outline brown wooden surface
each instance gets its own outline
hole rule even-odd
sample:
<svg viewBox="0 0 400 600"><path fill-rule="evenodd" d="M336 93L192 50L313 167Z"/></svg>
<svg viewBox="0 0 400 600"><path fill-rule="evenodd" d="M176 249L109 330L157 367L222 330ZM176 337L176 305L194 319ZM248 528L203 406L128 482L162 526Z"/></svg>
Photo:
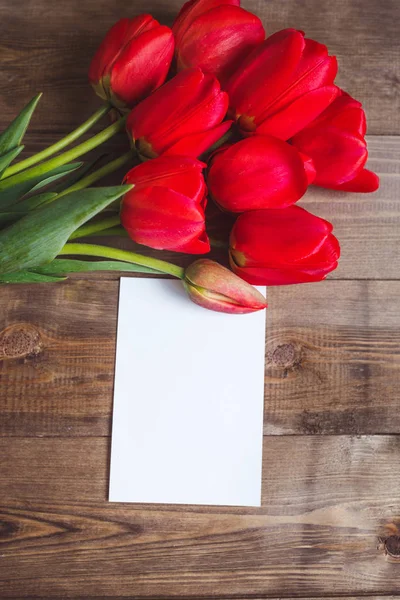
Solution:
<svg viewBox="0 0 400 600"><path fill-rule="evenodd" d="M370 167L381 174L381 190L369 196L311 190L301 204L333 222L343 249L340 267L325 283L269 289L267 324L263 482L262 509L250 509L108 504L107 489L118 286L117 275L74 276L62 285L0 287L0 598L74 598L195 598L271 600L302 598L393 600L400 596L400 206L400 146L398 29L400 4L397 0L281 0L247 0L243 5L261 15L268 32L292 25L327 43L340 60L340 84L365 103L369 122ZM0 67L1 71L0 128L37 90L45 93L28 139L28 151L36 151L82 121L99 104L86 85L87 63L103 33L118 17L151 10L158 17L171 23L178 1L155 0L151 3L96 0L66 0L55 5L48 0L22 0L0 3ZM220 231L221 223L213 219L210 230Z"/></svg>
<svg viewBox="0 0 400 600"><path fill-rule="evenodd" d="M135 594L137 598L148 597L305 596L322 596L330 589L336 594L361 595L385 592L395 594L400 588L399 558L388 556L389 538L399 533L400 439L396 436L265 436L264 443L262 509L252 509L115 505L106 503L109 438L0 439L2 471L0 514L7 537L1 553L2 573L0 593L61 596L92 595L94 591L111 597ZM5 458L12 454L12 463Z"/></svg>

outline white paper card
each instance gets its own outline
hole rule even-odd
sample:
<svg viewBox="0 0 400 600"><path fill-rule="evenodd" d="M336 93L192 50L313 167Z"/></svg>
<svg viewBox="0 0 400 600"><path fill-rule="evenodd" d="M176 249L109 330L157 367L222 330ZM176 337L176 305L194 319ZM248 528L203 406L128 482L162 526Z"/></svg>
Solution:
<svg viewBox="0 0 400 600"><path fill-rule="evenodd" d="M120 288L109 499L113 502L166 503L216 505L260 506L262 455L264 378L265 311L244 315L232 315L214 312L200 307L189 300L180 282L162 279L122 278Z"/></svg>

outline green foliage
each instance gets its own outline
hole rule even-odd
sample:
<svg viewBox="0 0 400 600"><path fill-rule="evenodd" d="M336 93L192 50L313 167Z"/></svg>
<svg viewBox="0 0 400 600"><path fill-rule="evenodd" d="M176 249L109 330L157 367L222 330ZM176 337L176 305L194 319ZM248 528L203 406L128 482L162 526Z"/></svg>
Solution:
<svg viewBox="0 0 400 600"><path fill-rule="evenodd" d="M28 103L2 134L0 134L0 157L8 153L9 151L14 149L21 145L21 142L28 126L31 118L42 94L38 94Z"/></svg>
<svg viewBox="0 0 400 600"><path fill-rule="evenodd" d="M28 270L49 262L57 256L75 230L128 191L133 186L115 186L117 187L90 188L73 192L48 204L43 205L0 232L0 273L5 274L23 270Z"/></svg>
<svg viewBox="0 0 400 600"><path fill-rule="evenodd" d="M106 260L102 261L87 261L72 259L56 259L51 262L41 267L35 269L35 272L47 275L64 275L70 273L101 271L114 271L133 272L155 274L161 273L159 271L143 266L120 261L110 261Z"/></svg>

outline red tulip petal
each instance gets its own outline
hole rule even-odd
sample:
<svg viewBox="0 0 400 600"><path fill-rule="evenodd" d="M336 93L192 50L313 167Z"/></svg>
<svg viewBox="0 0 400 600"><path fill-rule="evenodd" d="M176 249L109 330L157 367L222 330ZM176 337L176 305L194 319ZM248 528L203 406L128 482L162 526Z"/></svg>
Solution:
<svg viewBox="0 0 400 600"><path fill-rule="evenodd" d="M194 22L190 25L181 39L177 49L178 69L198 66L207 72L214 73L221 81L221 76L226 79L253 47L264 39L265 33L261 20L251 13L237 6L222 5L197 17Z"/></svg>
<svg viewBox="0 0 400 600"><path fill-rule="evenodd" d="M120 20L111 27L99 47L91 62L89 69L89 81L94 84L101 80L105 71L108 69L115 59L121 49L122 44L130 25L130 20L127 18Z"/></svg>
<svg viewBox="0 0 400 600"><path fill-rule="evenodd" d="M326 127L305 129L293 138L293 144L301 151L312 157L317 173L314 184L326 187L335 187L352 179L363 167L367 159L368 154L365 139L356 134L354 135L327 125Z"/></svg>
<svg viewBox="0 0 400 600"><path fill-rule="evenodd" d="M127 173L124 180L126 183L135 185L135 190L144 187L161 186L169 188L190 198L197 202L201 202L205 196L206 188L202 170L206 165L198 160L185 156L172 156L168 157L162 156L142 163L136 166Z"/></svg>
<svg viewBox="0 0 400 600"><path fill-rule="evenodd" d="M297 133L308 125L314 119L334 100L338 93L338 88L335 86L326 86L312 91L305 94L294 101L279 112L269 117L261 124L257 126L257 133L272 135L281 139L286 140L292 137Z"/></svg>
<svg viewBox="0 0 400 600"><path fill-rule="evenodd" d="M197 17L214 8L223 5L240 6L240 0L191 0L185 3L181 9L173 24L173 30L177 45L180 44L181 39L187 29Z"/></svg>
<svg viewBox="0 0 400 600"><path fill-rule="evenodd" d="M134 189L126 194L123 201L121 213L121 221L131 238L138 243L157 249L164 250L184 251L190 253L205 253L209 251L209 245L205 230L204 212L198 203L185 196L167 188L154 186L145 188Z"/></svg>
<svg viewBox="0 0 400 600"><path fill-rule="evenodd" d="M286 88L279 96L271 97L271 101L265 105L261 114L257 117L256 122L261 123L266 119L277 113L293 102L298 98L311 91L329 85L333 85L337 72L337 61L335 57L328 56L328 52L326 46L310 39L305 39L305 47L300 60L296 68L287 84Z"/></svg>
<svg viewBox="0 0 400 600"><path fill-rule="evenodd" d="M185 137L211 129L222 120L226 113L228 102L227 94L221 91L217 79L211 75L205 74L199 69L189 69L181 72L132 110L127 121L127 128L135 140L145 139L145 143L150 145L155 154L160 154L180 140Z"/></svg>
<svg viewBox="0 0 400 600"><path fill-rule="evenodd" d="M180 139L174 144L167 149L164 153L165 156L180 155L184 155L195 158L199 156L205 152L229 130L232 124L232 121L226 121L217 126L204 132L189 135Z"/></svg>
<svg viewBox="0 0 400 600"><path fill-rule="evenodd" d="M276 33L257 46L242 63L237 72L235 72L225 87L229 95L232 112L238 117L242 115L253 117L260 114L268 104L285 90L300 60L305 44L303 34L293 29L287 29Z"/></svg>
<svg viewBox="0 0 400 600"><path fill-rule="evenodd" d="M211 196L223 209L234 212L267 208L281 208L291 205L303 196L307 188L307 179L302 158L296 150L288 144L270 136L254 136L234 144L215 156L208 173L208 184Z"/></svg>
<svg viewBox="0 0 400 600"><path fill-rule="evenodd" d="M361 103L356 100L340 89L341 93L327 109L314 121L310 124L310 128L319 127L329 124L347 132L364 136L366 132L366 118Z"/></svg>
<svg viewBox="0 0 400 600"><path fill-rule="evenodd" d="M261 268L251 267L241 267L237 266L231 257L231 265L233 272L252 285L264 285L268 286L289 285L304 283L319 282L326 278L327 275L337 267L337 263L327 268L310 271L298 269L259 267Z"/></svg>
<svg viewBox="0 0 400 600"><path fill-rule="evenodd" d="M113 65L111 75L111 87L115 95L129 105L136 103L147 96L165 81L172 60L174 49L174 40L172 32L168 27L160 26L144 33L130 42L125 48Z"/></svg>
<svg viewBox="0 0 400 600"><path fill-rule="evenodd" d="M317 251L304 259L297 261L296 263L301 269L305 269L309 268L313 269L317 267L324 268L331 266L333 263L337 263L340 257L340 246L338 240L333 234L329 234Z"/></svg>
<svg viewBox="0 0 400 600"><path fill-rule="evenodd" d="M350 192L367 193L376 191L379 187L379 177L375 173L371 171L366 169L362 169L354 178L340 185L333 187L335 190Z"/></svg>
<svg viewBox="0 0 400 600"><path fill-rule="evenodd" d="M304 167L306 174L307 179L309 186L315 179L316 175L316 171L314 163L311 157L301 152L299 152L300 155L303 161Z"/></svg>
<svg viewBox="0 0 400 600"><path fill-rule="evenodd" d="M243 261L236 257L236 261L240 266L253 267L265 266L270 267L277 266L291 268L300 261L308 259L319 250L332 230L332 225L326 221L297 206L291 206L284 209L275 209L250 211L242 214L238 217L231 234L231 247L236 255L243 252Z"/></svg>

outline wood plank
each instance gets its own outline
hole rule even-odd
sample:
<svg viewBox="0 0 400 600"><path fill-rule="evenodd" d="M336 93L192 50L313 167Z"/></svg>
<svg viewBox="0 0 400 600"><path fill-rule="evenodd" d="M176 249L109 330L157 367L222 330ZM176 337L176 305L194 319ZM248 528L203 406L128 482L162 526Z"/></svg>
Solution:
<svg viewBox="0 0 400 600"><path fill-rule="evenodd" d="M400 321L398 311L400 282L327 281L322 283L270 289L268 295L265 402L265 434L283 434L400 433ZM75 281L37 286L8 286L1 289L0 300L0 436L91 436L108 435L110 431L118 290L118 281Z"/></svg>
<svg viewBox="0 0 400 600"><path fill-rule="evenodd" d="M399 409L400 405L400 331L399 304L400 282L341 282L327 281L319 284L273 288L269 290L269 309L267 315L266 382L265 393L265 434L281 434L400 433Z"/></svg>
<svg viewBox="0 0 400 600"><path fill-rule="evenodd" d="M109 440L105 438L79 439L0 439L1 556L0 567L0 594L19 597L52 596L174 597L247 597L303 597L324 596L326 592L337 595L397 595L400 584L399 557L391 556L384 549L393 548L399 535L400 511L398 488L400 473L400 438L396 436L274 436L264 438L263 507L258 509L180 506L110 504L105 502L107 490Z"/></svg>
<svg viewBox="0 0 400 600"><path fill-rule="evenodd" d="M166 1L154 0L150 5L144 0L136 0L134 7L121 0L110 2L106 0L65 0L55 10L48 0L24 1L18 3L18 10L9 2L2 2L0 13L2 96L0 102L0 126L4 127L14 114L16 109L39 91L44 91L44 97L33 125L38 130L67 131L77 125L83 117L91 113L98 104L87 83L87 71L90 59L108 28L119 18L151 10L157 19L170 25L182 2L177 0ZM337 55L340 67L338 83L364 103L368 116L370 134L400 134L400 119L398 85L400 73L400 61L398 51L398 21L400 17L400 6L397 0L387 0L383 3L376 0L338 0L334 2L316 0L275 2L261 2L257 0L244 0L243 6L255 12L262 18L268 34L288 26L305 30L308 36L327 44L331 52Z"/></svg>

